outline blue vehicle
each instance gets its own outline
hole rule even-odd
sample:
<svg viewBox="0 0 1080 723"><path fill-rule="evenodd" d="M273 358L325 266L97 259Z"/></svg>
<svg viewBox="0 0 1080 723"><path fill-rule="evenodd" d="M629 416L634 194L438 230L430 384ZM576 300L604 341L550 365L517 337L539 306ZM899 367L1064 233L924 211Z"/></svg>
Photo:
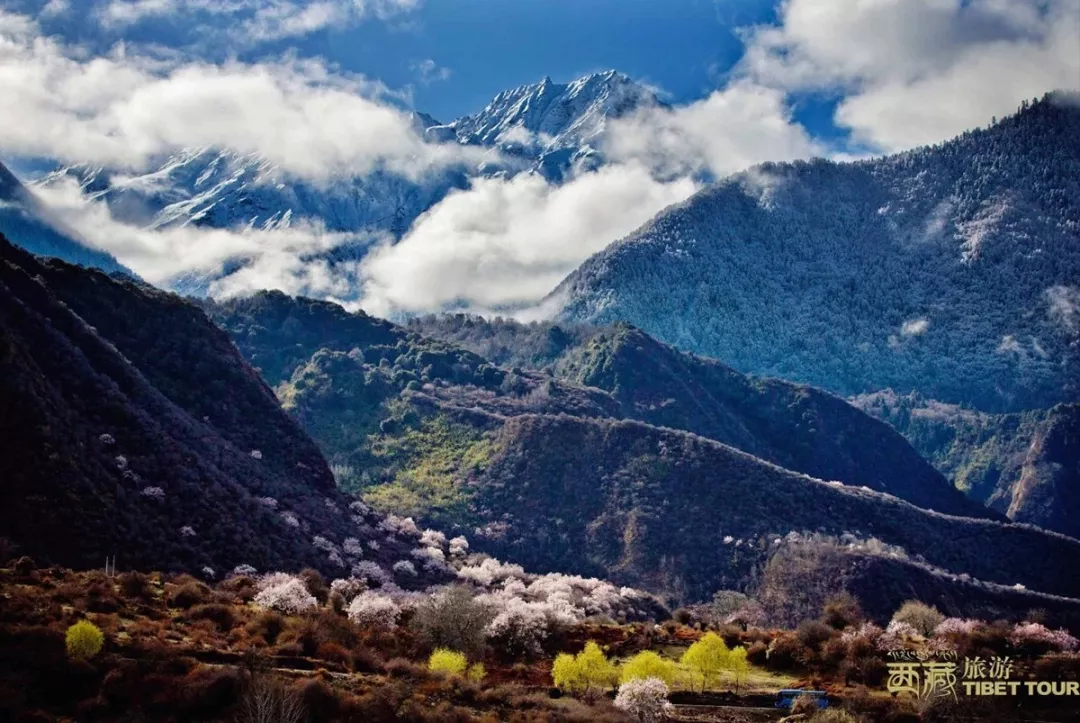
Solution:
<svg viewBox="0 0 1080 723"><path fill-rule="evenodd" d="M828 700L826 691L814 690L790 689L783 689L777 692L775 702L775 707L780 708L786 708L790 709L794 704L795 700L801 696L808 696L814 699L819 709L823 709L828 707Z"/></svg>

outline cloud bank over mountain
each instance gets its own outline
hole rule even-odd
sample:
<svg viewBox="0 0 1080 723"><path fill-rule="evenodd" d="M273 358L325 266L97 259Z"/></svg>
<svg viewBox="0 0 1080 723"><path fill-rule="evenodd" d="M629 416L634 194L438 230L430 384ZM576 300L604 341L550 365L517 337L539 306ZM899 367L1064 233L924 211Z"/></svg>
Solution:
<svg viewBox="0 0 1080 723"><path fill-rule="evenodd" d="M1019 100L1056 87L1076 87L1080 75L1080 1L961 0L791 0L778 5L774 22L741 29L745 53L710 94L685 104L604 101L605 120L593 136L574 135L572 147L520 120L551 111L546 86L514 98L515 108L499 108L506 126L485 146L408 110L409 94L316 57L277 50L221 59L188 42L195 33L249 48L301 39L328 28L405 19L421 6L418 0L324 0L310 4L284 0L114 0L92 3L92 16L110 44L106 50L42 30L46 18L75 13L72 5L54 0L30 14L24 2L0 11L0 82L9 112L0 117L0 155L122 169L141 184L162 183L158 193L180 195L162 171L171 155L192 148L223 148L256 158L267 167L254 184L304 183L315 189L389 174L422 186L453 172L465 179L434 195L434 206L404 215L405 228L390 234L378 224L338 229L317 216L256 228L239 212L233 224L209 226L201 217L166 226L133 223L105 205L108 195L86 188L41 189L86 236L149 280L169 286L175 279L205 276L210 294L233 295L267 287L331 298L386 314L456 308L477 310L529 308L589 255L636 228L666 206L684 200L705 182L764 162L850 154L833 140L815 136L792 112L808 96L837 99L833 121L862 153L882 153L938 141L1012 111ZM184 29L172 47L126 40L129 31L163 20ZM528 176L522 146L551 150ZM350 252L328 257L341 248L375 248L366 259ZM434 74L439 67L430 59L416 72ZM554 111L580 112L573 104Z"/></svg>
<svg viewBox="0 0 1080 723"><path fill-rule="evenodd" d="M416 130L408 113L389 102L390 92L380 83L335 69L320 60L291 57L248 63L233 60L219 65L184 57L165 58L130 53L119 43L106 55L85 58L82 47L43 35L32 17L0 12L0 87L4 87L9 111L0 118L0 146L5 154L137 169L145 168L156 158L187 147L211 146L258 154L288 174L321 181L343 175L365 175L379 168L414 177L447 165L477 161L479 156L455 144L427 143Z"/></svg>

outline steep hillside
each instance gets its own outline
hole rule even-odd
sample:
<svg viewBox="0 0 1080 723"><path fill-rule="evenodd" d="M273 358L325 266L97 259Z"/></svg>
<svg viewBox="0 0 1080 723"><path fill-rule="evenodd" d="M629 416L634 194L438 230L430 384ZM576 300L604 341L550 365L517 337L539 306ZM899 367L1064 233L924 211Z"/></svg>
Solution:
<svg viewBox="0 0 1080 723"><path fill-rule="evenodd" d="M893 430L835 397L813 389L773 380L752 380L719 363L679 352L626 325L594 330L550 328L535 330L546 343L554 361L546 372L498 368L476 354L358 314L351 316L333 304L291 298L272 292L245 299L204 305L218 324L232 334L242 352L276 386L291 375L290 385L278 386L279 395L334 460L361 470L372 463L366 439L391 412L389 406L404 391L420 392L456 406L481 408L501 415L540 413L641 420L653 425L684 430L718 440L773 463L817 477L888 492L928 508L952 514L994 516L956 491ZM468 332L479 348L491 346L480 341L484 326ZM515 339L532 348L523 327ZM453 316L447 324L460 330Z"/></svg>
<svg viewBox="0 0 1080 723"><path fill-rule="evenodd" d="M1013 411L1071 401L1080 394L1080 286L1080 180L1080 108L1074 95L1057 94L1023 107L1016 115L943 144L880 159L844 164L823 161L763 165L709 187L588 260L552 294L564 304L562 319L603 323L623 319L676 346L720 359L741 371L807 382L846 395L890 388L991 411Z"/></svg>
<svg viewBox="0 0 1080 723"><path fill-rule="evenodd" d="M321 443L346 485L377 509L411 515L449 531L466 533L479 548L539 570L562 570L643 587L684 601L704 598L717 588L750 586L776 539L811 532L880 539L947 571L940 584L961 573L1007 585L1020 583L1034 590L1074 596L1070 571L1060 562L1080 550L1080 542L1032 528L936 514L864 488L820 481L776 466L722 444L692 434L599 416L599 404L574 415L558 412L569 402L582 403L581 391L531 373L504 376L503 383L468 387L428 381L415 390L393 385L393 376L410 374L406 360L396 372L379 361L372 370L343 352L320 352L281 389L286 404Z"/></svg>
<svg viewBox="0 0 1080 723"><path fill-rule="evenodd" d="M768 613L779 622L798 624L805 615L798 612L799 608L819 606L831 596L845 590L858 599L861 608L869 616L885 625L896 610L896 601L917 599L930 602L945 615L989 620L1028 619L1036 610L1070 627L1080 625L1080 600L1032 592L1019 586L1009 586L975 580L965 575L956 576L873 543L867 544L844 537L840 538L812 535L783 543L766 565L761 584L756 591L768 608Z"/></svg>
<svg viewBox="0 0 1080 723"><path fill-rule="evenodd" d="M0 534L40 561L90 568L102 565L106 555L115 555L120 569L153 567L197 572L205 567L221 573L245 563L261 570L312 567L340 575L361 556L386 564L409 554L412 545L377 527L382 518L349 509L316 445L279 407L272 393L236 351L226 334L213 326L201 310L177 297L53 260L41 261L0 239L0 430L5 452L0 457ZM378 550L360 547L365 540L377 542Z"/></svg>
<svg viewBox="0 0 1080 723"><path fill-rule="evenodd" d="M1059 405L1051 409L1014 414L997 415L984 413L923 399L915 395L901 396L887 391L853 398L853 404L891 424L906 437L919 452L960 488L974 498L1018 521L1031 523L1080 538L1080 467L1080 405Z"/></svg>
<svg viewBox="0 0 1080 723"><path fill-rule="evenodd" d="M713 360L682 353L627 325L619 325L596 336L565 361L563 375L578 382L608 390L619 401L625 416L657 426L686 430L727 444L757 457L815 477L888 492L920 506L952 514L983 516L987 511L958 494L946 493L940 475L900 436L837 397L813 388L773 379L751 379Z"/></svg>
<svg viewBox="0 0 1080 723"><path fill-rule="evenodd" d="M1080 550L1080 542L1030 527L939 515L871 491L820 481L779 468L711 440L631 422L528 415L507 419L494 439L494 452L466 484L474 496L473 505L486 522L483 541L502 554L539 569L603 570L608 578L697 600L720 587L741 587L751 580L773 542L791 533L817 532L880 539L949 572L1009 585L1020 583L1039 591L1075 597L1080 595L1073 558Z"/></svg>
<svg viewBox="0 0 1080 723"><path fill-rule="evenodd" d="M120 272L133 275L109 254L89 246L78 234L53 216L43 203L12 174L4 165L0 163L0 234L6 235L11 241L35 254L57 257L74 264L99 268L107 272Z"/></svg>

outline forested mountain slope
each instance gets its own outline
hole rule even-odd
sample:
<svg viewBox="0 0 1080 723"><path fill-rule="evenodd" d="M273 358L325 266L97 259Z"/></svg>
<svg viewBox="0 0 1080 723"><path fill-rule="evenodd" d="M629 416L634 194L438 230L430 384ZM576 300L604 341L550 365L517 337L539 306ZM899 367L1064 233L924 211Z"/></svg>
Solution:
<svg viewBox="0 0 1080 723"><path fill-rule="evenodd" d="M432 387L427 393L508 415L536 412L641 420L653 425L680 429L718 440L768 461L813 476L888 492L924 507L966 516L994 516L989 510L955 490L893 430L840 399L811 388L775 380L753 380L715 361L679 352L626 325L594 330L549 328L540 334L558 349L557 361L545 372L501 368L449 341L439 341L333 305L270 292L232 301L203 304L217 323L232 334L242 352L274 386L291 377L279 394L288 405L303 396L308 406L298 411L307 427L328 452L341 453L341 447L326 448L327 439L349 437L356 449L365 449L364 436L377 428L374 406L402 391ZM337 406L321 406L325 394L337 395L343 386L369 402L362 412L353 405L353 424L342 424ZM364 453L337 460L361 469L372 462ZM515 337L528 347L524 332ZM454 326L455 317L447 317L447 327Z"/></svg>
<svg viewBox="0 0 1080 723"><path fill-rule="evenodd" d="M937 583L970 602L957 575L1075 597L1072 556L1080 551L1080 542L1035 528L931 513L891 496L795 473L711 440L684 432L601 416L605 405L586 390L531 372L494 371L497 377L449 384L435 376L416 385L413 350L400 355L392 366L370 348L355 353L320 351L280 389L286 407L300 418L337 465L341 483L378 509L411 515L449 532L464 532L478 548L534 568L601 576L686 601L706 598L718 587L746 588L754 583L776 539L813 532L849 537L849 544L874 547L871 537L903 549L884 553L911 556L938 568ZM459 356L452 363L462 375L470 357Z"/></svg>
<svg viewBox="0 0 1080 723"><path fill-rule="evenodd" d="M1051 409L999 415L984 413L923 399L915 395L902 396L886 391L853 398L852 404L890 423L907 438L917 450L958 487L976 499L1020 522L1027 522L1080 538L1080 404L1061 404Z"/></svg>
<svg viewBox="0 0 1080 723"><path fill-rule="evenodd" d="M494 438L490 461L469 480L476 509L495 522L484 530L494 549L534 567L605 570L606 576L654 590L673 591L685 599L701 599L719 587L741 587L752 579L772 543L790 533L818 532L861 540L874 537L951 573L1073 597L1079 595L1076 562L1066 558L1080 552L1080 542L1031 527L935 514L889 496L801 476L707 439L637 423L526 414L506 420Z"/></svg>
<svg viewBox="0 0 1080 723"><path fill-rule="evenodd" d="M220 575L243 563L263 571L313 566L329 574L344 574L359 555L386 564L408 555L412 545L377 527L382 518L349 509L350 499L337 491L331 473L314 442L281 409L271 391L240 356L226 334L214 326L200 309L170 294L54 260L40 260L0 239L0 433L5 449L0 459L0 534L41 562L94 568L115 554L119 569L212 570ZM366 540L376 541L380 549L360 548Z"/></svg>
<svg viewBox="0 0 1080 723"><path fill-rule="evenodd" d="M563 303L562 319L602 323L624 319L664 341L722 360L741 371L807 382L846 395L890 388L991 411L1013 411L1075 400L1080 394L1080 108L1076 95L1057 93L1022 108L1017 114L942 144L875 160L841 164L823 160L760 166L709 187L588 260L552 294Z"/></svg>

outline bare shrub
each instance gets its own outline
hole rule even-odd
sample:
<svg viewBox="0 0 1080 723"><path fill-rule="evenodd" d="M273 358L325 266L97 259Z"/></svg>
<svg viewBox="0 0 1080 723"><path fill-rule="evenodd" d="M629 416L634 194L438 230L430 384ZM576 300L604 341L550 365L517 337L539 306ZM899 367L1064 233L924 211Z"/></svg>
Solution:
<svg viewBox="0 0 1080 723"><path fill-rule="evenodd" d="M932 635L937 627L945 620L945 616L935 607L927 605L917 600L908 600L893 615L892 622L905 623L912 626L918 634L928 637Z"/></svg>
<svg viewBox="0 0 1080 723"><path fill-rule="evenodd" d="M492 617L487 607L475 601L473 594L465 587L455 586L431 596L417 607L409 626L426 649L445 648L465 653L471 660L482 656L485 644L485 630Z"/></svg>
<svg viewBox="0 0 1080 723"><path fill-rule="evenodd" d="M281 614L271 610L267 610L262 612L253 620L248 624L247 629L248 633L254 636L261 637L267 644L271 645L275 643L282 632L285 628L285 619Z"/></svg>
<svg viewBox="0 0 1080 723"><path fill-rule="evenodd" d="M299 694L267 676L260 674L252 677L245 689L240 701L237 723L301 723L307 719L307 711Z"/></svg>
<svg viewBox="0 0 1080 723"><path fill-rule="evenodd" d="M835 629L840 630L857 625L863 621L864 617L858 600L845 590L828 599L823 607L822 622Z"/></svg>
<svg viewBox="0 0 1080 723"><path fill-rule="evenodd" d="M168 604L172 607L186 609L207 602L210 596L210 589L204 584L191 578L183 581L177 580L178 585L168 594Z"/></svg>
<svg viewBox="0 0 1080 723"><path fill-rule="evenodd" d="M153 593L149 583L149 578L143 573L136 571L130 571L122 574L119 578L121 591L125 597L142 600L151 600L153 597Z"/></svg>
<svg viewBox="0 0 1080 723"><path fill-rule="evenodd" d="M236 625L236 614L232 606L225 604L212 603L194 606L187 612L187 617L192 620L211 620L221 632L228 632Z"/></svg>

